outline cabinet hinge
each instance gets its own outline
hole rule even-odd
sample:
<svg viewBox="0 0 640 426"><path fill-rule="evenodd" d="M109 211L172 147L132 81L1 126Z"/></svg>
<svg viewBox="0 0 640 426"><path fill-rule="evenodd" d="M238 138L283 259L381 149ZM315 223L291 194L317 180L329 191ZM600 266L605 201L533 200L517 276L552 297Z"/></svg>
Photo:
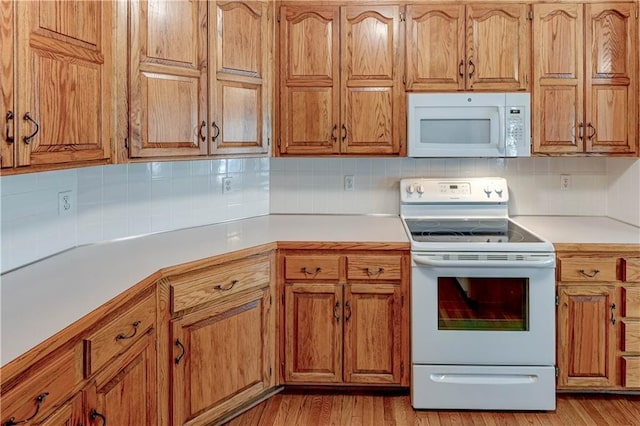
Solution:
<svg viewBox="0 0 640 426"><path fill-rule="evenodd" d="M269 304L272 305L273 305L272 299L272 295L270 293L269 298Z"/></svg>
<svg viewBox="0 0 640 426"><path fill-rule="evenodd" d="M128 138L125 138L124 141L124 145L126 149L129 149L128 142Z"/></svg>
<svg viewBox="0 0 640 426"><path fill-rule="evenodd" d="M281 17L279 13L277 16L277 22L280 23L281 21Z"/></svg>
<svg viewBox="0 0 640 426"><path fill-rule="evenodd" d="M401 297L401 306L404 306L404 294L402 294Z"/></svg>
<svg viewBox="0 0 640 426"><path fill-rule="evenodd" d="M405 22L406 20L406 16L404 12L401 12L400 15L400 22Z"/></svg>
<svg viewBox="0 0 640 426"><path fill-rule="evenodd" d="M271 379L272 375L272 369L273 368L269 367L269 376Z"/></svg>
<svg viewBox="0 0 640 426"><path fill-rule="evenodd" d="M284 378L285 375L285 363L283 362L281 362L281 373Z"/></svg>
<svg viewBox="0 0 640 426"><path fill-rule="evenodd" d="M283 292L281 298L282 305L286 304L285 303L285 295Z"/></svg>
<svg viewBox="0 0 640 426"><path fill-rule="evenodd" d="M278 140L277 145L279 149L281 146L281 137L279 137Z"/></svg>
<svg viewBox="0 0 640 426"><path fill-rule="evenodd" d="M555 305L558 306L559 306L559 297L556 293L555 298Z"/></svg>
<svg viewBox="0 0 640 426"><path fill-rule="evenodd" d="M554 366L555 370L555 377L557 378L559 375L559 370L557 366Z"/></svg>
<svg viewBox="0 0 640 426"><path fill-rule="evenodd" d="M404 362L401 362L400 367L400 371L401 375L404 375Z"/></svg>
<svg viewBox="0 0 640 426"><path fill-rule="evenodd" d="M533 20L534 16L533 11L529 11L528 14L528 18L529 20Z"/></svg>
<svg viewBox="0 0 640 426"><path fill-rule="evenodd" d="M402 78L403 85L407 86L406 85L406 75L403 75L403 80Z"/></svg>
<svg viewBox="0 0 640 426"><path fill-rule="evenodd" d="M271 145L270 138L268 138L267 141L267 146L270 147Z"/></svg>

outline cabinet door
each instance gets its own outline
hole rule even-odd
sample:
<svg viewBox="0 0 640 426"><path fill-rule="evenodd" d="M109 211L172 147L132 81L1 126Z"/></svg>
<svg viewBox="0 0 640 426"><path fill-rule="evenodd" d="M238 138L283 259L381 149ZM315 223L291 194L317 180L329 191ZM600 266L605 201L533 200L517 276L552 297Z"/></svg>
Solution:
<svg viewBox="0 0 640 426"><path fill-rule="evenodd" d="M156 353L155 332L152 328L147 334L105 368L102 372L98 373L95 379L95 389L91 389L87 396L86 413L89 417L91 425L153 425L158 424L157 406L156 367Z"/></svg>
<svg viewBox="0 0 640 426"><path fill-rule="evenodd" d="M339 7L303 6L287 6L280 9L280 33L279 37L280 55L280 132L279 148L280 154L337 154L340 149L338 138L340 134L339 123L340 116L339 101Z"/></svg>
<svg viewBox="0 0 640 426"><path fill-rule="evenodd" d="M14 59L15 55L14 44L14 39L15 21L14 10L15 2L11 0L0 0L0 118L2 121L2 134L0 137L0 168L13 167L14 163L15 127L17 121L16 116L16 109L14 93Z"/></svg>
<svg viewBox="0 0 640 426"><path fill-rule="evenodd" d="M465 86L465 11L464 5L443 5L433 6L411 5L407 7L406 30L406 47L407 51L406 64L407 81L406 86L407 91L449 91L464 90Z"/></svg>
<svg viewBox="0 0 640 426"><path fill-rule="evenodd" d="M569 153L582 152L584 148L584 119L583 34L583 6L578 4L534 4L533 9L534 18L533 23L533 42L534 86L532 104L532 115L533 151L540 153Z"/></svg>
<svg viewBox="0 0 640 426"><path fill-rule="evenodd" d="M344 348L344 381L351 383L400 384L403 373L404 365L401 348L402 316L401 290L400 285L390 284L368 283L364 284L350 284L345 287L344 312L345 325Z"/></svg>
<svg viewBox="0 0 640 426"><path fill-rule="evenodd" d="M400 20L398 6L361 7L349 6L341 9L341 94L342 122L340 128L341 152L351 154L397 154L400 150L400 144L406 121L401 116L404 104L404 91L402 87L402 68L400 59L401 41L399 34Z"/></svg>
<svg viewBox="0 0 640 426"><path fill-rule="evenodd" d="M56 0L52 1L16 1L17 19L17 99L18 107L14 118L17 130L15 142L18 146L17 166L22 166L109 159L112 130L113 103L112 94L112 28L113 2Z"/></svg>
<svg viewBox="0 0 640 426"><path fill-rule="evenodd" d="M530 30L527 18L528 5L524 4L506 4L494 5L470 4L466 7L467 40L466 45L467 68L466 66L467 90L474 90L514 91L527 89L530 50Z"/></svg>
<svg viewBox="0 0 640 426"><path fill-rule="evenodd" d="M306 284L294 283L285 286L285 381L291 383L337 383L342 382L342 331L343 315L341 294L343 289L339 284L321 283Z"/></svg>
<svg viewBox="0 0 640 426"><path fill-rule="evenodd" d="M130 103L129 144L131 157L151 157L203 155L207 153L206 139L208 134L207 115L207 1L140 0L129 3L130 12L130 80L129 89Z"/></svg>
<svg viewBox="0 0 640 426"><path fill-rule="evenodd" d="M270 65L272 38L272 21L270 14L273 6L265 2L210 2L211 13L210 48L211 75L210 108L212 120L211 127L212 154L259 153L267 152L270 135L270 90L268 70Z"/></svg>
<svg viewBox="0 0 640 426"><path fill-rule="evenodd" d="M221 414L256 396L270 387L270 377L272 373L273 338L269 328L270 292L266 287L222 303L194 312L172 321L172 340L173 347L172 376L173 424L181 425L196 419L203 422L212 420Z"/></svg>
<svg viewBox="0 0 640 426"><path fill-rule="evenodd" d="M586 124L585 135L587 152L626 153L636 153L637 97L638 72L636 61L638 40L636 32L637 27L636 16L638 6L630 3L603 3L585 5L586 15L585 35L586 59L585 67L586 71Z"/></svg>
<svg viewBox="0 0 640 426"><path fill-rule="evenodd" d="M616 325L614 324L616 308L615 286L606 286L588 285L586 286L562 286L558 287L559 297L559 305L557 319L558 323L558 365L559 371L558 386L565 388L594 387L610 387L615 385Z"/></svg>
<svg viewBox="0 0 640 426"><path fill-rule="evenodd" d="M83 394L79 391L75 396L61 406L49 417L40 423L37 424L40 426L76 426L82 424Z"/></svg>

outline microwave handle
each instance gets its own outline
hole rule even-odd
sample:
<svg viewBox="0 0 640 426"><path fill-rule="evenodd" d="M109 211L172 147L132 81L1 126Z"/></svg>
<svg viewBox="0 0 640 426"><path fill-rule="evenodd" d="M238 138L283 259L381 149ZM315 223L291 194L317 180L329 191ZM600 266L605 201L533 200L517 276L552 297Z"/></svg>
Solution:
<svg viewBox="0 0 640 426"><path fill-rule="evenodd" d="M499 123L499 127L498 125L499 130L498 151L501 156L505 156L506 146L506 130L505 126L506 114L506 108L503 106L499 106L498 109Z"/></svg>

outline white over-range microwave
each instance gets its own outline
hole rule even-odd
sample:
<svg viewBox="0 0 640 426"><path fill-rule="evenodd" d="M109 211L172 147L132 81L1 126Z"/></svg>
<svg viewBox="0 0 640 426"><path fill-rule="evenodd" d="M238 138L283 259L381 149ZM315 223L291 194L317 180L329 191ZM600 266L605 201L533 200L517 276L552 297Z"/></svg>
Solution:
<svg viewBox="0 0 640 426"><path fill-rule="evenodd" d="M530 124L530 93L473 93L408 93L408 157L527 157L531 155Z"/></svg>

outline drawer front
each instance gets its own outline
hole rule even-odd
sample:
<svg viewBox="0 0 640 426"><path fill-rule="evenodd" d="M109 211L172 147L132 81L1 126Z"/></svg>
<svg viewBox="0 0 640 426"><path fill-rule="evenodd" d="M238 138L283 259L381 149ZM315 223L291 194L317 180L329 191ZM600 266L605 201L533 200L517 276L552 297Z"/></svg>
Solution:
<svg viewBox="0 0 640 426"><path fill-rule="evenodd" d="M287 255L285 258L285 279L308 280L312 279L319 280L337 280L339 276L339 267L340 255Z"/></svg>
<svg viewBox="0 0 640 426"><path fill-rule="evenodd" d="M617 258L608 258L604 259L592 258L560 258L559 267L560 265L560 281L567 281L594 282L608 282L617 280L616 268L617 262Z"/></svg>
<svg viewBox="0 0 640 426"><path fill-rule="evenodd" d="M622 376L623 380L623 387L633 387L635 388L640 387L640 356L623 356L622 359L622 368L623 372Z"/></svg>
<svg viewBox="0 0 640 426"><path fill-rule="evenodd" d="M21 381L16 387L2 395L2 425L12 417L16 423L35 415L29 424L34 424L49 415L53 409L77 392L83 379L82 374L82 349L80 344L56 356L44 366L34 368L31 376ZM39 410L38 408L38 397L42 397Z"/></svg>
<svg viewBox="0 0 640 426"><path fill-rule="evenodd" d="M640 282L640 258L625 258L624 261L623 281L630 282Z"/></svg>
<svg viewBox="0 0 640 426"><path fill-rule="evenodd" d="M622 323L622 350L626 352L640 352L640 320L623 320Z"/></svg>
<svg viewBox="0 0 640 426"><path fill-rule="evenodd" d="M99 329L89 337L84 340L84 356L85 364L84 369L85 377L89 377L101 368L116 355L126 350L140 337L144 335L147 330L155 325L156 311L156 305L155 294L153 293Z"/></svg>
<svg viewBox="0 0 640 426"><path fill-rule="evenodd" d="M231 295L250 289L264 287L270 285L271 267L270 256L261 256L261 257L237 261L219 265L204 272L186 275L171 281L171 309L174 313L206 303L218 300Z"/></svg>
<svg viewBox="0 0 640 426"><path fill-rule="evenodd" d="M640 286L635 287L623 287L622 290L623 315L628 318L640 318Z"/></svg>
<svg viewBox="0 0 640 426"><path fill-rule="evenodd" d="M357 255L353 255L347 257L347 275L348 279L377 280L397 280L401 279L401 273L402 257L399 255L395 256Z"/></svg>

